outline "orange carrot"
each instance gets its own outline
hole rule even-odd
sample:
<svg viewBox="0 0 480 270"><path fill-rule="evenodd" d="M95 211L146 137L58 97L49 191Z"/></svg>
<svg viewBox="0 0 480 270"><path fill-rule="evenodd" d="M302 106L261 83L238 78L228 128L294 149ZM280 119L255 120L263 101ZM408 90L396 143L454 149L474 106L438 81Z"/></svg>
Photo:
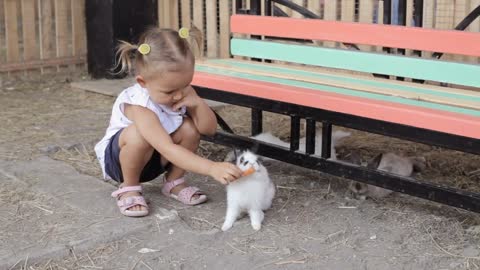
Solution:
<svg viewBox="0 0 480 270"><path fill-rule="evenodd" d="M243 171L242 176L242 177L251 175L252 174L255 172L255 169L252 167L248 168L247 170Z"/></svg>

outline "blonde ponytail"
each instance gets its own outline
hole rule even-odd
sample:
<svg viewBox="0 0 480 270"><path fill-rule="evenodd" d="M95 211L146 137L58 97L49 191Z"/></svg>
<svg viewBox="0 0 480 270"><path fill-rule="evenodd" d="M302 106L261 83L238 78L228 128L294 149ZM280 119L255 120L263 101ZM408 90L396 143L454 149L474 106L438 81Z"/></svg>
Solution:
<svg viewBox="0 0 480 270"><path fill-rule="evenodd" d="M202 57L203 55L203 34L196 26L192 25L192 26L189 30L189 39L188 41L192 51L192 53L193 51L195 56Z"/></svg>
<svg viewBox="0 0 480 270"><path fill-rule="evenodd" d="M120 67L119 71L112 73L115 75L121 74L125 72L129 72L133 69L133 65L131 57L131 53L134 52L134 53L138 50L138 46L125 41L119 41L120 43L117 47L116 57L115 58L119 60L117 60L115 65L112 69L112 71L116 70L119 66Z"/></svg>

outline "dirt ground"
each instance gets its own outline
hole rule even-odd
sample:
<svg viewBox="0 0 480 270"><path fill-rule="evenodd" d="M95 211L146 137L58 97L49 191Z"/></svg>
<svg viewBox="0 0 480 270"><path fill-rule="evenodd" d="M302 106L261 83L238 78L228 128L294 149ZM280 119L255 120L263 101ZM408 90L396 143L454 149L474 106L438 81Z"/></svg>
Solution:
<svg viewBox="0 0 480 270"><path fill-rule="evenodd" d="M165 208L175 210L180 218L172 227L184 236L169 231L157 251L138 255L135 251L151 242L156 228L142 235L130 236L115 242L106 243L81 254L72 254L62 259L51 259L26 267L21 260L13 269L264 269L480 269L480 218L477 214L399 194L380 200L357 201L349 197L347 190L348 181L316 172L277 162L266 162L278 190L272 209L267 212L264 227L260 232L254 234L245 218L227 234L218 231L225 210L223 188L199 177L199 185L211 194L212 203L198 208L188 208L156 198ZM114 98L107 96L70 89L69 82L90 79L82 74L32 75L0 78L0 119L2 123L0 134L0 161L28 161L40 156L46 156L71 165L80 173L96 177L101 181L101 173L93 152L93 144L102 137L106 128ZM415 177L474 191L480 191L480 157L361 132L352 131L352 136L345 140L339 151L340 157L356 151L365 161L383 151L427 158L427 168ZM238 133L247 134L249 130L249 113L245 109L229 106L218 111ZM0 203L13 208L23 201L42 197L9 185L0 187ZM266 114L264 127L288 142L289 124L278 115ZM198 153L213 160L222 160L229 149L203 142ZM4 220L2 230L15 230L13 225ZM157 182L145 184L152 190Z"/></svg>

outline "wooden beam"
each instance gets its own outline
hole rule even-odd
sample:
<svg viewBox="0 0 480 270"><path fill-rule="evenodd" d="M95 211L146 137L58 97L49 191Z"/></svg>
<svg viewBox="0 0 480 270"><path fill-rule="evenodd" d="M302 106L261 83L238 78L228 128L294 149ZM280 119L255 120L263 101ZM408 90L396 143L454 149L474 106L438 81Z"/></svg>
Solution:
<svg viewBox="0 0 480 270"><path fill-rule="evenodd" d="M85 64L86 62L85 57L64 57L60 58L54 58L42 60L36 60L17 62L4 64L0 64L0 72L6 72L26 70L37 69L47 67L53 67L61 65L68 65Z"/></svg>
<svg viewBox="0 0 480 270"><path fill-rule="evenodd" d="M17 20L18 16L17 1L15 0L4 0L5 23L6 45L7 57L7 62L15 62L20 60L19 55L19 48L18 25Z"/></svg>
<svg viewBox="0 0 480 270"><path fill-rule="evenodd" d="M23 46L24 50L23 55L23 59L26 61L39 58L39 51L36 45L37 44L36 40L35 21L35 0L21 0L22 14L22 19L23 41Z"/></svg>

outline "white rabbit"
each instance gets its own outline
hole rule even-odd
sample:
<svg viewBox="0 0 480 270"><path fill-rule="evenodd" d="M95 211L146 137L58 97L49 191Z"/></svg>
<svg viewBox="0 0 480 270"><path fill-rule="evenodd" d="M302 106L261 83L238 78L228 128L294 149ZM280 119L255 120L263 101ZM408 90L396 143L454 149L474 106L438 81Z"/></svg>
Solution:
<svg viewBox="0 0 480 270"><path fill-rule="evenodd" d="M405 157L399 156L393 153L386 153L377 155L367 166L367 167L387 172L401 176L410 177L414 171L421 171L425 166L425 158L421 157ZM349 187L355 197L359 199L366 199L366 197L377 198L384 198L393 192L393 191L379 187L358 182L352 181Z"/></svg>
<svg viewBox="0 0 480 270"><path fill-rule="evenodd" d="M250 216L251 224L254 230L260 230L264 215L263 211L270 208L275 192L275 186L271 180L265 167L259 163L258 156L249 151L244 151L237 157L236 164L243 172L252 167L255 171L251 174L240 178L231 183L226 187L227 195L227 207L225 221L222 227L223 232L231 228L239 215L243 212L247 212Z"/></svg>

